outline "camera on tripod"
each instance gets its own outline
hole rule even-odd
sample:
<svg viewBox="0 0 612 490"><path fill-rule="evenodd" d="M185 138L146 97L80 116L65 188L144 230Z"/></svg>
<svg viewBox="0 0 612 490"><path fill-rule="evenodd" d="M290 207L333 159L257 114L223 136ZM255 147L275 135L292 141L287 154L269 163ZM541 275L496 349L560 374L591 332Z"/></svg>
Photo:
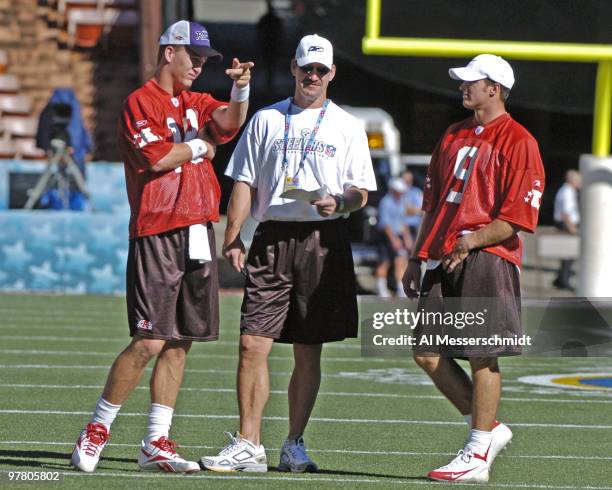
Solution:
<svg viewBox="0 0 612 490"><path fill-rule="evenodd" d="M68 131L68 127L72 114L72 109L70 105L65 103L56 103L51 105L51 128L49 145L53 151L64 151L66 147L71 146L70 141L70 135Z"/></svg>
<svg viewBox="0 0 612 490"><path fill-rule="evenodd" d="M74 103L68 103L71 99L64 96L67 101L53 101L55 93L41 114L37 136L37 146L46 150L48 155L47 167L34 187L28 191L29 197L23 209L31 209L39 202L44 208L55 209L83 209L83 204L78 202L89 197L83 173L73 158L73 150L80 142L72 141L70 125L74 120ZM65 95L66 91L59 89L60 95ZM74 94L70 90L70 94L74 99Z"/></svg>

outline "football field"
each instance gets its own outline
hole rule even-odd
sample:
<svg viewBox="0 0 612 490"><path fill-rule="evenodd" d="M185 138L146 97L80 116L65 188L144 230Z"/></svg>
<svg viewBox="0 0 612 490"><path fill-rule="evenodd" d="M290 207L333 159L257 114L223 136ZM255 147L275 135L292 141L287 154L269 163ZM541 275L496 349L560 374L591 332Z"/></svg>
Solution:
<svg viewBox="0 0 612 490"><path fill-rule="evenodd" d="M279 449L288 428L286 391L292 366L290 346L275 345L270 360L272 393L266 409L262 435L271 471L262 474L244 473L219 474L203 471L189 476L139 472L136 460L149 406L148 369L138 389L129 398L112 428L110 440L95 474L76 473L70 466L70 455L79 431L84 427L100 394L111 362L129 341L123 297L2 295L0 299L0 488L38 487L85 488L316 488L422 488L447 486L429 481L423 476L431 469L446 463L463 445L468 429L461 416L443 399L411 359L361 358L359 340L326 345L323 352L323 378L320 394L305 438L311 455L322 470L317 474L290 474L277 472ZM514 442L496 459L487 488L530 489L612 489L612 388L586 390L528 384L519 379L525 376L573 373L612 373L612 358L536 358L520 357L501 360L505 391L498 417L514 430ZM194 345L189 355L183 387L177 405L171 437L179 442L182 456L198 461L201 456L214 454L229 441L224 431L236 431L238 425L235 386L240 296L224 295L221 299L221 341ZM10 483L9 472L57 472L60 482Z"/></svg>

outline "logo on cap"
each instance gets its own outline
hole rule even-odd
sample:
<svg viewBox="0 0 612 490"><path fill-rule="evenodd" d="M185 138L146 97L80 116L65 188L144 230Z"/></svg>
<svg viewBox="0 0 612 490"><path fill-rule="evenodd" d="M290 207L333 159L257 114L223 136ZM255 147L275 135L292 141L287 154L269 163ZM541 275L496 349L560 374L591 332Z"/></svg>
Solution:
<svg viewBox="0 0 612 490"><path fill-rule="evenodd" d="M181 41L185 40L185 37L179 34L175 34L175 36L174 36L176 40Z"/></svg>
<svg viewBox="0 0 612 490"><path fill-rule="evenodd" d="M207 31L195 31L195 40L200 41L207 41L208 39L208 35Z"/></svg>
<svg viewBox="0 0 612 490"><path fill-rule="evenodd" d="M311 46L308 48L308 52L323 52L324 50L324 48L320 46Z"/></svg>

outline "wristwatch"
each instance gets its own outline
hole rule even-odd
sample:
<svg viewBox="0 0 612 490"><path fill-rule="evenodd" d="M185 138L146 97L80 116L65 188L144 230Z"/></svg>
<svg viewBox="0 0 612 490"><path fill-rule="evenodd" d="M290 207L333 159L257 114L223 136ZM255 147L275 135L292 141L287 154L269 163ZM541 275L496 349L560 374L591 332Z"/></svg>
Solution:
<svg viewBox="0 0 612 490"><path fill-rule="evenodd" d="M344 196L341 194L337 194L339 195L334 195L333 197L336 202L336 207L335 212L338 213L343 213L345 204Z"/></svg>

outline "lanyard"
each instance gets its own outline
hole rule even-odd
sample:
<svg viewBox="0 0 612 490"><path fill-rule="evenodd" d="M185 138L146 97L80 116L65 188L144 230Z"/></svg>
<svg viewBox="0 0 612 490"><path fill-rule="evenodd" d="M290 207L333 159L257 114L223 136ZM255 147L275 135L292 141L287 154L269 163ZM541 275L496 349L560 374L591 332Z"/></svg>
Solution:
<svg viewBox="0 0 612 490"><path fill-rule="evenodd" d="M295 175L298 175L299 171L304 169L304 164L307 152L309 151L313 145L315 138L325 114L329 103L329 99L326 99L321 109L314 127L310 134L310 138L305 146L302 150L301 158L299 163L299 167ZM289 143L289 131L291 119L292 99L290 98L287 112L285 118L284 141L284 153L282 167L282 169L287 177L288 175L288 169L287 150Z"/></svg>

